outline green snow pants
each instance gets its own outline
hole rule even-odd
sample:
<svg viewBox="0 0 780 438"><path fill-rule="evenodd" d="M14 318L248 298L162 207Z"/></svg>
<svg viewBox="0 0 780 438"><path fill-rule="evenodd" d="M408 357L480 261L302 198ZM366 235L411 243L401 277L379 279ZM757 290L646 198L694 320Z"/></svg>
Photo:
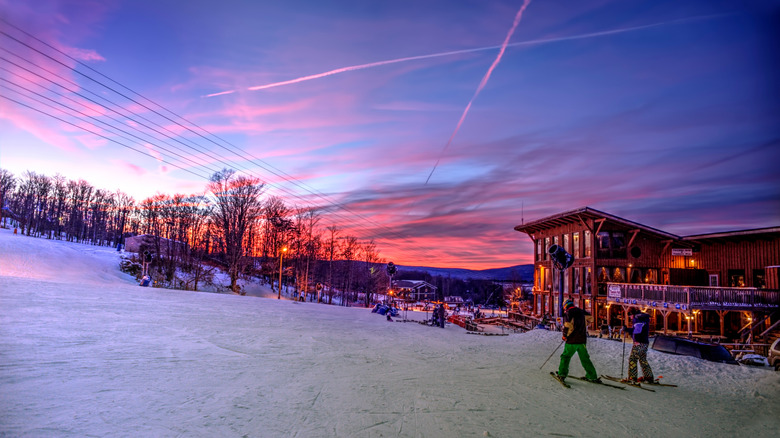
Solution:
<svg viewBox="0 0 780 438"><path fill-rule="evenodd" d="M564 378L568 376L570 362L574 354L577 353L583 368L586 372L586 378L590 380L594 380L598 378L598 375L586 349L586 344L570 344L566 343L564 348L559 366L558 375Z"/></svg>

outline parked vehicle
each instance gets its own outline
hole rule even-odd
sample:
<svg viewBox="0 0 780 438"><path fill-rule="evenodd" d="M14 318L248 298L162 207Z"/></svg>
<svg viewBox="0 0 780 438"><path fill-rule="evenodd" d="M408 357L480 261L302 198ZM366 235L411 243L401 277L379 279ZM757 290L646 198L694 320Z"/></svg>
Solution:
<svg viewBox="0 0 780 438"><path fill-rule="evenodd" d="M652 344L651 348L658 351L672 354L690 356L699 358L710 361L732 364L740 364L725 347L721 345L677 337L662 335L657 335Z"/></svg>
<svg viewBox="0 0 780 438"><path fill-rule="evenodd" d="M773 367L776 371L780 371L780 338L779 338L773 342L773 343L770 347L768 353L768 359L769 365Z"/></svg>

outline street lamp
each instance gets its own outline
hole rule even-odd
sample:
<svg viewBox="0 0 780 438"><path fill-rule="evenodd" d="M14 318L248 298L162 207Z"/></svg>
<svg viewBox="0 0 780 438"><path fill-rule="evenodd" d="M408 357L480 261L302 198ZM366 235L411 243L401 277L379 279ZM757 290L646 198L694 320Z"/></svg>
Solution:
<svg viewBox="0 0 780 438"><path fill-rule="evenodd" d="M282 273L283 257L284 253L288 250L287 247L283 247L281 251L280 252L280 261L279 276L279 280L278 299L282 298L281 297L282 279Z"/></svg>

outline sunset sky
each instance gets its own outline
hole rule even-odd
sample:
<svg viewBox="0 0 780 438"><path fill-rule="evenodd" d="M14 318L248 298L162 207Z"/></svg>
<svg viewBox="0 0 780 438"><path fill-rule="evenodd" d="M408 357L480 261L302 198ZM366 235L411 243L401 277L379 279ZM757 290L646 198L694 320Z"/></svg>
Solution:
<svg viewBox="0 0 780 438"><path fill-rule="evenodd" d="M580 207L588 206L678 235L780 226L780 9L770 1L482 0L336 0L332 1L192 0L0 0L0 167L19 176L25 171L85 180L98 188L128 193L138 201L157 193L203 194L208 176L225 167L263 179L270 193L284 197L291 206L328 206L320 225L337 225L361 239L374 239L382 256L399 264L481 269L533 262L530 238L513 230L516 225Z"/></svg>

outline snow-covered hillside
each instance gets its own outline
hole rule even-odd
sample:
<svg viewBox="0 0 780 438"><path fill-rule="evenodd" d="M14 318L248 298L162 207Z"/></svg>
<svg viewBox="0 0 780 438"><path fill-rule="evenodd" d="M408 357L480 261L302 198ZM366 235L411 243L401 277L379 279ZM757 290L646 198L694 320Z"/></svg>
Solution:
<svg viewBox="0 0 780 438"><path fill-rule="evenodd" d="M780 429L780 374L769 369L718 364L649 351L649 359L656 372L680 387L644 391L633 388L618 390L574 380L571 389L564 389L547 374L557 367L559 350L542 370L538 369L560 342L559 334L540 330L507 336L472 336L456 325L438 329L414 323L389 322L368 310L245 296L143 288L118 270L119 255L112 249L19 236L0 229L0 436L373 437L526 437L549 436L603 437L730 436L775 437ZM619 342L591 338L588 348L599 373L620 375L623 347ZM573 375L584 373L575 357L571 365Z"/></svg>

